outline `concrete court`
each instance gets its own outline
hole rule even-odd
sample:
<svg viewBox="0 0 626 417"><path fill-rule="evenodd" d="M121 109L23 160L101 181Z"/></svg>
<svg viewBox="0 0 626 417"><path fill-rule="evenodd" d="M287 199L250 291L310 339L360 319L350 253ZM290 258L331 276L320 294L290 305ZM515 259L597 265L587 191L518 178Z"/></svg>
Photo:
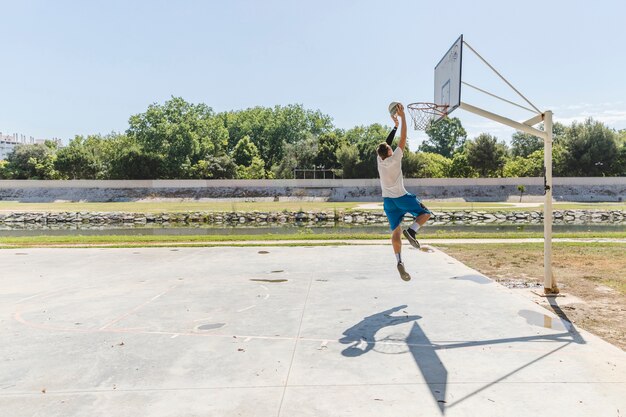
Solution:
<svg viewBox="0 0 626 417"><path fill-rule="evenodd" d="M399 280L390 244L367 246L313 247L247 247L106 249L21 249L0 251L0 417L45 416L209 416L360 417L379 416L626 416L626 353L588 333L576 328L524 297L492 281L437 250L418 251L405 246L404 260L414 279L407 283Z"/></svg>

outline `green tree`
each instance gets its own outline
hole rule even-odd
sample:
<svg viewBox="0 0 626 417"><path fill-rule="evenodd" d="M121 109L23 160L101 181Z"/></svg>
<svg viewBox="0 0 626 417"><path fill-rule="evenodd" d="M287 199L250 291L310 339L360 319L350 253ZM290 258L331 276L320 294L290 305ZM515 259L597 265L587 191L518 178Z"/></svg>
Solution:
<svg viewBox="0 0 626 417"><path fill-rule="evenodd" d="M443 178L447 176L452 162L451 160L437 153L419 152L416 153L410 152L405 152L403 159L403 173L406 178Z"/></svg>
<svg viewBox="0 0 626 417"><path fill-rule="evenodd" d="M332 119L318 111L307 110L301 105L289 105L287 106L277 106L273 108L257 107L239 111L226 112L219 115L228 131L228 138L229 147L233 148L242 137L249 136L251 140L257 147L261 157L265 161L266 169L279 164L285 151L285 145L300 142L310 135L318 136L333 130Z"/></svg>
<svg viewBox="0 0 626 417"><path fill-rule="evenodd" d="M357 167L361 161L359 155L359 151L355 144L344 143L337 151L336 156L341 169L337 174L343 178L357 178Z"/></svg>
<svg viewBox="0 0 626 417"><path fill-rule="evenodd" d="M190 167L191 178L202 179L231 179L236 178L238 168L232 159L232 158L227 155L222 155L218 156L208 156L206 160L200 160Z"/></svg>
<svg viewBox="0 0 626 417"><path fill-rule="evenodd" d="M622 146L626 145L626 129L622 129L617 132L617 138L616 138L618 146Z"/></svg>
<svg viewBox="0 0 626 417"><path fill-rule="evenodd" d="M406 178L421 178L422 160L418 156L418 152L413 152L409 150L407 145L405 148L402 159L401 164L403 175Z"/></svg>
<svg viewBox="0 0 626 417"><path fill-rule="evenodd" d="M512 135L511 148L511 152L512 156L526 158L531 154L538 150L543 149L544 145L543 139L523 132L517 131ZM561 123L556 122L553 126L553 140L554 144L558 144L561 142L566 131L566 127ZM539 125L538 129L543 131L544 127L543 123Z"/></svg>
<svg viewBox="0 0 626 417"><path fill-rule="evenodd" d="M264 165L264 161L258 157L254 157L251 161L249 166L238 165L237 170L237 178L242 179L265 179L263 178L273 177L273 174L266 171Z"/></svg>
<svg viewBox="0 0 626 417"><path fill-rule="evenodd" d="M70 146L60 150L57 155L55 166L63 178L76 179L93 179L98 171L96 164L96 162L83 146Z"/></svg>
<svg viewBox="0 0 626 417"><path fill-rule="evenodd" d="M206 161L209 156L218 155L225 151L228 140L228 132L223 125L222 120L214 116L212 109L204 104L191 104L178 97L173 97L162 105L156 104L150 105L145 113L130 116L127 134L137 142L138 149L133 153L134 157L141 157L151 164L145 174L153 178L184 178L190 175L191 166L201 159ZM152 162L159 162L155 167Z"/></svg>
<svg viewBox="0 0 626 417"><path fill-rule="evenodd" d="M318 136L318 153L315 160L316 166L323 167L327 169L337 168L339 164L336 155L339 148L345 141L343 135L345 134L340 130L335 130L335 131L324 133Z"/></svg>
<svg viewBox="0 0 626 417"><path fill-rule="evenodd" d="M106 144L104 143L107 139L97 135L91 135L86 138L82 136L77 136L69 143L67 147L62 148L57 151L57 158L55 162L55 167L59 172L62 177L73 179L99 179L106 178L108 170L105 161L105 152Z"/></svg>
<svg viewBox="0 0 626 417"><path fill-rule="evenodd" d="M520 200L519 200L521 203L523 195L526 190L526 189L524 185L518 185L517 188L518 191L520 191Z"/></svg>
<svg viewBox="0 0 626 417"><path fill-rule="evenodd" d="M474 178L479 176L478 172L469 164L466 152L456 152L453 157L446 176L452 178Z"/></svg>
<svg viewBox="0 0 626 417"><path fill-rule="evenodd" d="M452 158L454 154L462 148L467 136L466 132L458 118L444 118L438 122L430 124L425 131L429 138L420 145L419 150L423 152L437 153L447 158Z"/></svg>
<svg viewBox="0 0 626 417"><path fill-rule="evenodd" d="M8 165L8 161L4 160L0 160L0 179L10 179L11 177L10 170L9 172Z"/></svg>
<svg viewBox="0 0 626 417"><path fill-rule="evenodd" d="M236 145L233 151L232 155L234 162L238 165L246 167L251 165L254 158L259 158L259 152L255 144L250 140L249 136L244 136Z"/></svg>
<svg viewBox="0 0 626 417"><path fill-rule="evenodd" d="M276 124L274 136L284 140L288 143L294 143L299 142L310 135L318 136L323 133L329 132L333 129L332 120L329 116L323 114L319 111L306 110L302 105L288 105L286 106L274 106L274 113L276 120Z"/></svg>
<svg viewBox="0 0 626 417"><path fill-rule="evenodd" d="M262 158L266 161L271 153L269 143L270 133L274 127L275 121L272 109L261 107L256 107L244 110L221 113L218 115L222 120L224 125L228 132L228 148L233 149L236 145L244 136L248 136L257 148Z"/></svg>
<svg viewBox="0 0 626 417"><path fill-rule="evenodd" d="M503 177L534 177L543 176L543 149L539 150L536 150L527 157L516 156L509 159L506 162L503 169Z"/></svg>
<svg viewBox="0 0 626 417"><path fill-rule="evenodd" d="M567 130L564 139L565 152L563 165L566 176L606 176L615 175L619 170L619 165L617 141L617 135L615 131L609 128L602 123L589 118L583 123L574 123Z"/></svg>
<svg viewBox="0 0 626 417"><path fill-rule="evenodd" d="M160 167L165 163L165 157L156 153L144 153L139 146L136 145L129 148L123 149L116 160L112 172L112 177L116 179L150 179L159 178Z"/></svg>
<svg viewBox="0 0 626 417"><path fill-rule="evenodd" d="M534 152L538 150L542 150L544 146L543 139L523 132L517 131L512 135L511 146L511 153L513 157L518 157L525 158Z"/></svg>
<svg viewBox="0 0 626 417"><path fill-rule="evenodd" d="M483 133L474 140L466 143L467 160L470 166L479 173L481 177L497 177L502 175L502 171L506 161L507 150L505 144L498 142L496 137L485 133Z"/></svg>
<svg viewBox="0 0 626 417"><path fill-rule="evenodd" d="M56 146L53 142L42 144L17 145L9 154L6 159L8 163L6 168L10 173L11 178L18 179L60 179L59 173L55 170L54 165L56 158L55 150Z"/></svg>
<svg viewBox="0 0 626 417"><path fill-rule="evenodd" d="M503 169L503 177L541 177L544 175L543 171L544 165L544 149L539 149L530 154L528 157L513 157L507 160ZM563 161L564 149L562 145L556 144L552 148L553 176L562 176L563 168Z"/></svg>
<svg viewBox="0 0 626 417"><path fill-rule="evenodd" d="M135 138L124 134L110 134L100 142L102 155L103 169L101 177L107 179L153 179L158 178L158 171L163 157L154 153L145 154Z"/></svg>
<svg viewBox="0 0 626 417"><path fill-rule="evenodd" d="M615 173L618 176L626 176L626 129L620 129L617 133L618 156L616 164L616 168Z"/></svg>
<svg viewBox="0 0 626 417"><path fill-rule="evenodd" d="M350 174L350 178L378 178L377 163L377 156L376 151L379 144L385 141L390 130L389 126L384 126L376 123L368 126L358 126L345 132L345 142L349 144L354 144L358 150L359 157L354 167L349 169ZM395 148L398 138L392 146Z"/></svg>
<svg viewBox="0 0 626 417"><path fill-rule="evenodd" d="M313 169L315 166L315 162L318 152L318 146L317 137L313 135L309 135L308 137L292 144L286 144L283 157L279 163L273 167L273 172L277 178L294 178L293 173L294 168L307 169Z"/></svg>
<svg viewBox="0 0 626 417"><path fill-rule="evenodd" d="M615 172L617 176L626 176L626 143L624 143L619 149L618 153L618 157L616 163L616 170Z"/></svg>

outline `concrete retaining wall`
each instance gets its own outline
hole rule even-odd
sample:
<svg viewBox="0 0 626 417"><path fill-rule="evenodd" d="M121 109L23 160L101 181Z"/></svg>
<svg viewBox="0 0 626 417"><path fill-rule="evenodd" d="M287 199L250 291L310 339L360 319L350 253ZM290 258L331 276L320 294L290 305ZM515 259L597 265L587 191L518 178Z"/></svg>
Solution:
<svg viewBox="0 0 626 417"><path fill-rule="evenodd" d="M327 179L323 180L78 180L56 181L22 180L0 180L0 201L44 202L57 201L129 201L159 199L186 199L190 200L205 199L256 198L272 199L291 198L312 198L333 201L381 201L379 179ZM466 179L447 178L443 179L404 179L407 190L425 199L445 199L469 201L519 201L518 185L524 185L526 189L524 201L537 201L543 199L543 178L492 178ZM613 177L607 178L586 177L582 178L554 178L554 199L558 201L603 202L618 202L626 200L626 177Z"/></svg>

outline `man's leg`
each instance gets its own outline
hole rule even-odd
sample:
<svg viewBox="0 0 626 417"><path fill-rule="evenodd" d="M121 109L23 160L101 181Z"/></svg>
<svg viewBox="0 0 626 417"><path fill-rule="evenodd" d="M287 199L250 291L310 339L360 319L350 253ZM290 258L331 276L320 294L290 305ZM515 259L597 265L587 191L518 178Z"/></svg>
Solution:
<svg viewBox="0 0 626 417"><path fill-rule="evenodd" d="M401 277L404 281L408 281L411 279L410 274L406 272L404 265L401 258L401 253L402 243L401 238L402 234L402 230L401 226L397 226L392 233L392 239L391 237L393 249L397 259L397 267Z"/></svg>
<svg viewBox="0 0 626 417"><path fill-rule="evenodd" d="M420 215L416 217L415 216L414 222L409 228L417 232L421 226L426 223L427 220L431 217L431 213L424 213Z"/></svg>
<svg viewBox="0 0 626 417"><path fill-rule="evenodd" d="M401 240L402 232L401 226L398 226L392 233L392 237L391 237L393 249L397 257L401 254L402 242ZM398 262L401 262L401 259L398 259Z"/></svg>
<svg viewBox="0 0 626 417"><path fill-rule="evenodd" d="M416 216L413 223L409 228L404 231L404 235L412 246L419 249L420 245L416 238L416 234L419 230L428 220L431 216L430 212L416 197L413 203L419 206L414 209L414 212L421 213Z"/></svg>
<svg viewBox="0 0 626 417"><path fill-rule="evenodd" d="M395 229L391 234L391 243L393 246L393 253L398 254L402 253L402 228L403 227L399 226L395 228Z"/></svg>

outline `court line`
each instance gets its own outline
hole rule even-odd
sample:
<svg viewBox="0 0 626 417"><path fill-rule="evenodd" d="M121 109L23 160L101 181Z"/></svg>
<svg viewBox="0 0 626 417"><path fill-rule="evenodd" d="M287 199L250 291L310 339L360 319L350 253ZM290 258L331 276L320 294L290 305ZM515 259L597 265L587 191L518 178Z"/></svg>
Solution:
<svg viewBox="0 0 626 417"><path fill-rule="evenodd" d="M72 287L64 287L66 288L57 289L49 291L44 291L17 301L16 304L20 304L26 301L41 297L42 300L58 294L61 293L67 292L67 291L72 289Z"/></svg>
<svg viewBox="0 0 626 417"><path fill-rule="evenodd" d="M290 373L292 369L299 340L301 340L301 335L302 325L306 309L312 286L313 280L313 275L310 279L309 285L305 299L300 320L298 332L295 342L289 367L285 381L284 387L279 407L277 416L280 417L282 409L287 388L289 384Z"/></svg>
<svg viewBox="0 0 626 417"><path fill-rule="evenodd" d="M248 389L258 389L283 388L283 385L245 385L243 386L198 387L162 388L117 388L114 392L110 389L102 389L84 390L76 389L72 390L46 391L46 395L91 394L118 394L124 392L129 393L140 392L167 392L217 390ZM290 385L289 388L323 388L376 387L398 386L409 387L413 386L442 385L438 382L397 382L393 383L333 384L302 384ZM626 381L552 381L534 380L532 381L502 381L498 384L513 385L553 385L557 384L574 385L586 384L601 385L621 385L626 384ZM42 397L40 392L23 392L4 392L0 393L0 397L25 396L35 396ZM446 382L448 386L478 385L487 383L490 381L459 381L455 382Z"/></svg>
<svg viewBox="0 0 626 417"><path fill-rule="evenodd" d="M205 318L193 320L192 322L194 323L200 321L204 321L209 319L213 316L210 316Z"/></svg>
<svg viewBox="0 0 626 417"><path fill-rule="evenodd" d="M232 334L208 333L187 332L175 331L136 331L126 328L108 328L103 330L95 328L87 329L70 328L58 326L44 325L37 323L30 322L22 317L21 312L17 311L14 315L14 319L18 322L24 325L42 330L89 334L107 333L141 335L181 336L196 337L208 337L228 339L236 338L241 339L257 340L280 341L297 341L321 343L326 342L330 344L341 344L338 340L331 338L311 338L287 336L234 335ZM440 346L439 343L449 343L449 341L434 341L430 344L426 344L399 342L376 341L376 346L432 347L437 347L441 350L448 350L454 347L454 345L448 347ZM520 352L533 353L541 352L542 350L513 348L508 345L500 347L496 345L491 345L490 350L495 351ZM511 344L519 343L550 344L557 342L553 340L540 340L518 342L512 341ZM455 341L461 343L475 343L477 346L466 346L463 348L482 347L482 341L478 340L470 341ZM568 351L561 354L571 356L581 356L582 354ZM546 337L553 336L546 333Z"/></svg>
<svg viewBox="0 0 626 417"><path fill-rule="evenodd" d="M125 314L112 321L99 329L99 330L103 330L122 320L136 312L145 306L159 298L169 292L173 289L177 287L177 285L171 287L163 292L155 296L149 300L142 304L134 308Z"/></svg>
<svg viewBox="0 0 626 417"><path fill-rule="evenodd" d="M35 295L30 296L22 299L16 302L16 304L19 304L25 301L41 296L43 294L45 294L45 292L41 293L39 293Z"/></svg>
<svg viewBox="0 0 626 417"><path fill-rule="evenodd" d="M209 336L205 334L182 332L133 332L133 330L138 330L148 328L147 326L131 328L124 328L110 329L111 326L136 312L140 309L181 285L176 284L142 304L134 308L128 312L103 326L98 329L79 329L54 326L37 324L26 320L22 317L22 312L18 309L13 316L15 320L25 325L43 330L53 330L86 334L89 333L108 332L119 333L154 334L175 335L175 337L180 335L193 336ZM42 292L31 296L21 300L16 303L18 305L24 301L43 296L44 299L65 291L68 289L58 289L47 292ZM268 299L270 295L269 290L266 286L260 285L266 292L264 299ZM243 312L256 306L257 305L251 305L237 312ZM255 336L238 336L248 338L248 340L259 338ZM234 335L220 335L221 337L232 338ZM211 318L193 320L193 322L201 321ZM293 340L293 338L287 338L286 340ZM275 337L268 337L269 340Z"/></svg>
<svg viewBox="0 0 626 417"><path fill-rule="evenodd" d="M266 292L265 297L264 295L264 300L266 300L270 297L270 293L269 288L268 288L265 286L261 284L260 283L260 287L264 289Z"/></svg>

